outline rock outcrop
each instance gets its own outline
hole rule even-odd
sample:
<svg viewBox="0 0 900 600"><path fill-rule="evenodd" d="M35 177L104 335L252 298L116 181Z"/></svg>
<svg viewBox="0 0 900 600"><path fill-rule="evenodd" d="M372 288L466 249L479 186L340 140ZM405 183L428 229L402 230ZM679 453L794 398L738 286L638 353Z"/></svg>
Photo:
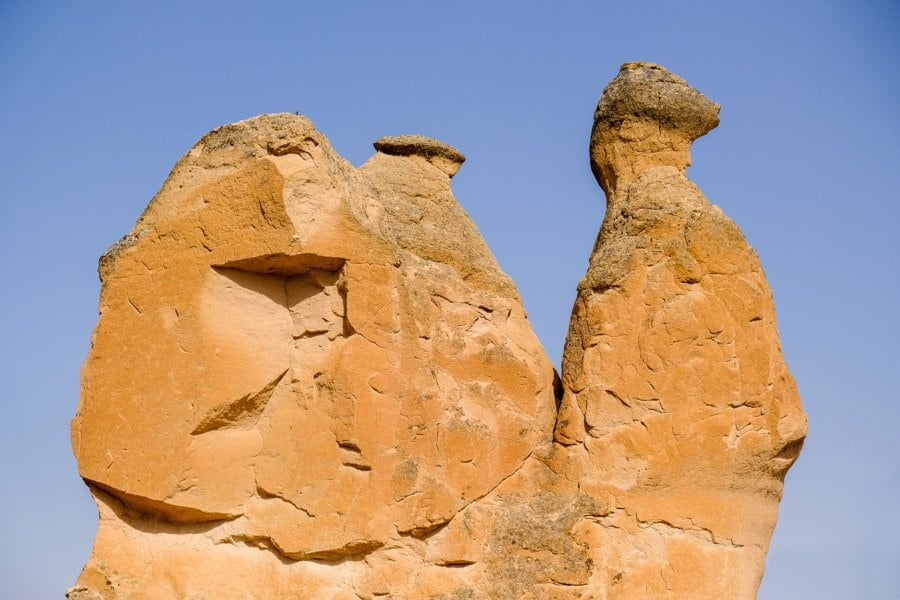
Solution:
<svg viewBox="0 0 900 600"><path fill-rule="evenodd" d="M754 598L786 473L799 452L806 425L793 382L780 354L772 300L757 258L738 230L685 176L691 142L717 124L718 107L660 66L630 62L606 89L595 114L590 163L608 198L607 213L574 309L560 379L535 337L514 284L500 269L471 220L451 196L450 181L465 159L455 148L422 136L387 137L375 142L376 154L357 170L341 158L305 117L271 114L219 128L203 138L180 160L133 230L101 259L100 317L83 371L81 401L71 429L79 469L101 511L93 553L69 598L73 600L360 598Z"/></svg>

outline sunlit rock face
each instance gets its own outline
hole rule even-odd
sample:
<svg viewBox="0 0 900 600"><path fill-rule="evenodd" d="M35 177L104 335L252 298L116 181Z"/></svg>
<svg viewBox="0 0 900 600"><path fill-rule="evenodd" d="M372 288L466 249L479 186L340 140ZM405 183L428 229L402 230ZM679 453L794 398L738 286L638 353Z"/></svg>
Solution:
<svg viewBox="0 0 900 600"><path fill-rule="evenodd" d="M591 527L589 537L607 579L605 598L755 598L777 513L785 473L796 458L806 432L806 418L780 348L771 293L757 256L737 228L686 176L691 142L717 125L719 107L664 68L646 63L627 63L608 86L597 107L590 148L592 168L607 196L606 214L586 274L579 285L563 359L562 378L565 391L555 438L561 443L582 450L587 468L583 476L615 509Z"/></svg>
<svg viewBox="0 0 900 600"><path fill-rule="evenodd" d="M81 401L71 429L79 469L101 509L92 556L68 597L74 600L360 598L751 598L755 595L786 472L803 442L805 419L778 344L772 299L757 259L736 228L685 176L691 141L716 125L718 107L659 66L630 62L607 89L597 109L591 145L592 167L608 197L607 215L575 304L560 380L533 333L515 286L500 269L474 225L451 195L450 182L465 157L447 144L417 135L381 138L372 157L358 169L343 160L306 118L284 114L262 116L217 129L200 140L181 160L132 230L101 259L100 317L83 371Z"/></svg>
<svg viewBox="0 0 900 600"><path fill-rule="evenodd" d="M181 161L129 236L102 260L101 316L84 370L82 403L73 425L73 441L81 472L105 510L100 536L142 536L122 526L137 510L152 526L197 537L188 548L218 570L217 552L238 550L255 561L276 561L289 575L332 561L339 572L359 565L374 551L390 552L426 537L518 469L537 445L549 439L554 417L553 369L528 324L515 287L501 271L471 221L450 194L450 179L464 159L451 147L422 137L380 139L380 151L358 170L346 163L304 117L274 114L227 126L204 137ZM168 578L119 567L122 586L166 585ZM90 567L106 574L111 559L100 545ZM186 590L205 584L208 573L178 575ZM193 569L193 559L150 565L150 569ZM161 588L153 598L180 593Z"/></svg>

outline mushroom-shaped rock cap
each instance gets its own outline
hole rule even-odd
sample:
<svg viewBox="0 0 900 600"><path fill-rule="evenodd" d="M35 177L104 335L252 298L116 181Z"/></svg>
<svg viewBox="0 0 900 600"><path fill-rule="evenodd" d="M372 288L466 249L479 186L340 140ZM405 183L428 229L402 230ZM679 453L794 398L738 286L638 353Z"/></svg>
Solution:
<svg viewBox="0 0 900 600"><path fill-rule="evenodd" d="M458 150L450 145L435 139L419 135L403 135L399 136L384 136L373 143L376 150L385 154L399 156L419 156L424 158L451 177L457 172L465 160L465 156Z"/></svg>
<svg viewBox="0 0 900 600"><path fill-rule="evenodd" d="M711 101L681 78L659 65L646 62L630 62L622 65L618 74L605 88L594 115L595 126L615 127L629 119L655 121L665 128L680 131L691 140L696 139L718 126L719 105Z"/></svg>
<svg viewBox="0 0 900 600"><path fill-rule="evenodd" d="M659 65L643 62L630 62L622 65L618 74L606 87L596 108L590 145L591 167L607 197L617 189L635 180L648 169L661 166L678 168L684 173L690 164L690 147L692 142L718 125L719 106L690 86L682 79Z"/></svg>

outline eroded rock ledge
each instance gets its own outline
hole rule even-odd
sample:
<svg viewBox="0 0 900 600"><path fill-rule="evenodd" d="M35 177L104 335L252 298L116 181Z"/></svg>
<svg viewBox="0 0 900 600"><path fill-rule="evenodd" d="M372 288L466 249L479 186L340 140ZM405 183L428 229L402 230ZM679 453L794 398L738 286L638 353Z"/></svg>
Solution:
<svg viewBox="0 0 900 600"><path fill-rule="evenodd" d="M785 476L801 447L807 424L780 349L772 299L757 257L734 224L687 179L691 142L718 124L718 106L658 64L627 63L605 91L597 108L590 146L591 166L607 197L607 212L574 305L560 378L531 330L515 286L501 269L449 187L465 156L448 144L420 136L385 137L375 142L375 156L353 169L304 116L266 115L219 128L203 137L181 160L133 229L101 259L101 314L83 372L81 401L71 431L80 471L100 507L100 524L92 555L69 600L366 598L508 599L755 598Z"/></svg>

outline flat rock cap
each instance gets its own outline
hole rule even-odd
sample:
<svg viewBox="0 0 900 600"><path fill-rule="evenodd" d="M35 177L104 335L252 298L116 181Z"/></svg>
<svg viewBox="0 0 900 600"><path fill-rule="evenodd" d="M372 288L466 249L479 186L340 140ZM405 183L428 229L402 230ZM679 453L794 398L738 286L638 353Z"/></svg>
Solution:
<svg viewBox="0 0 900 600"><path fill-rule="evenodd" d="M605 88L594 115L595 126L616 127L627 119L655 121L665 128L682 132L692 140L702 136L718 125L719 105L711 101L681 78L659 65L647 62L629 62L622 65L618 74Z"/></svg>
<svg viewBox="0 0 900 600"><path fill-rule="evenodd" d="M443 158L459 165L465 161L465 156L458 150L450 145L435 139L419 135L403 135L399 136L384 136L373 143L376 150L385 154L403 156L417 155L429 158Z"/></svg>

